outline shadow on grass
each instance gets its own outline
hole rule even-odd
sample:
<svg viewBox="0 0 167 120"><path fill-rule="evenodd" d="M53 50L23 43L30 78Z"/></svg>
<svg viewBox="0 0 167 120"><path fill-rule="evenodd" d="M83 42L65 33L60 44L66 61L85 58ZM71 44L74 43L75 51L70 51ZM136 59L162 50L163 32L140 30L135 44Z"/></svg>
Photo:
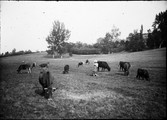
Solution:
<svg viewBox="0 0 167 120"><path fill-rule="evenodd" d="M128 90L121 88L113 88L107 87L108 90L116 91L115 92L123 95L129 97L137 98L141 98L141 96L133 92L130 91L132 90Z"/></svg>
<svg viewBox="0 0 167 120"><path fill-rule="evenodd" d="M37 89L36 88L35 93L41 96L44 96L43 91L41 89Z"/></svg>
<svg viewBox="0 0 167 120"><path fill-rule="evenodd" d="M125 76L124 71L123 73L118 72L114 74L118 75Z"/></svg>
<svg viewBox="0 0 167 120"><path fill-rule="evenodd" d="M157 67L153 66L146 67L149 69L149 68L152 69L166 69L166 67L164 66L160 66L162 67L156 66Z"/></svg>
<svg viewBox="0 0 167 120"><path fill-rule="evenodd" d="M57 58L61 58L61 56L54 56L54 58L53 57L52 55L46 55L42 57L46 58L50 58L56 59Z"/></svg>
<svg viewBox="0 0 167 120"><path fill-rule="evenodd" d="M55 59L62 58L60 57L65 58L70 58L70 56L68 55L61 55L63 56L59 55L55 55L54 58L53 57L52 55L45 55L42 57L47 58L51 58Z"/></svg>

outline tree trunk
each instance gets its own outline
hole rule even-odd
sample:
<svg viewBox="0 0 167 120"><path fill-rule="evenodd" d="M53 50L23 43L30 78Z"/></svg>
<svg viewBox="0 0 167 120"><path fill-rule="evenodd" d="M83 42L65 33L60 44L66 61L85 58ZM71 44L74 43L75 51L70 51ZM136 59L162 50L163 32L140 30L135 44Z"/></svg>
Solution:
<svg viewBox="0 0 167 120"><path fill-rule="evenodd" d="M160 49L162 46L163 40L162 40L159 46Z"/></svg>
<svg viewBox="0 0 167 120"><path fill-rule="evenodd" d="M161 48L161 44L160 43L159 48Z"/></svg>
<svg viewBox="0 0 167 120"><path fill-rule="evenodd" d="M53 58L55 58L55 51L53 54Z"/></svg>

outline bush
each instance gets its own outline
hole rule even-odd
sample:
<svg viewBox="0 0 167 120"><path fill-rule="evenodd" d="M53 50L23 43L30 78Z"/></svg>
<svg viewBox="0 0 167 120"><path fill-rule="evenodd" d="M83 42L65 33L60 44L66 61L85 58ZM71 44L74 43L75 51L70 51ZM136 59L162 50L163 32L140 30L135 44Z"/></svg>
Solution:
<svg viewBox="0 0 167 120"><path fill-rule="evenodd" d="M72 52L71 53L70 51L69 56L72 57Z"/></svg>
<svg viewBox="0 0 167 120"><path fill-rule="evenodd" d="M112 47L111 52L115 53L120 52L125 50L125 47L123 46L121 46L117 48L113 48Z"/></svg>
<svg viewBox="0 0 167 120"><path fill-rule="evenodd" d="M73 54L100 54L100 50L96 48L73 48L72 51Z"/></svg>

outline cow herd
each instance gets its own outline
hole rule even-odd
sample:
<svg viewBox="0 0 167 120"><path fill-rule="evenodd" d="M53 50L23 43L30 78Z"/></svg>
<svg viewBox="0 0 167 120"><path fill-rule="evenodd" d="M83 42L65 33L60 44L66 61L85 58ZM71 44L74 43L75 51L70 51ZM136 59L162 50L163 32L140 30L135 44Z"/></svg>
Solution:
<svg viewBox="0 0 167 120"><path fill-rule="evenodd" d="M51 73L47 68L49 67L49 62L41 64L38 66L41 67L41 70L39 74L39 82L41 85L43 90L42 91L41 96L42 94L45 98L50 99L52 98L52 92L53 92L57 89L52 87L52 86L54 78ZM100 70L101 68L101 71L105 71L106 70L110 71L111 69L106 61L99 61L95 60L94 63L94 65L96 69L93 74L93 76L98 76L97 74ZM22 70L27 70L28 73L31 73L32 68L36 67L36 63L35 62L31 64L29 63L23 63L18 67L17 72L20 73L21 73ZM120 61L119 63L119 67L120 71L123 71L125 76L128 76L129 74L129 70L131 66L130 62L126 62ZM138 79L142 78L143 80L145 79L149 81L150 81L149 74L147 70L145 69L138 68L136 78ZM61 73L65 74L68 74L70 66L68 64L64 66L64 71ZM79 62L77 65L77 67L85 65L84 64L84 62ZM85 64L89 64L90 63L89 60L86 60Z"/></svg>
<svg viewBox="0 0 167 120"><path fill-rule="evenodd" d="M149 81L150 81L150 79L148 71L146 69L138 68L136 78L140 79L141 78L144 80L145 79ZM121 61L119 62L120 70L123 71L124 71L124 75L129 75L129 71L130 67L131 67L130 62L125 62Z"/></svg>

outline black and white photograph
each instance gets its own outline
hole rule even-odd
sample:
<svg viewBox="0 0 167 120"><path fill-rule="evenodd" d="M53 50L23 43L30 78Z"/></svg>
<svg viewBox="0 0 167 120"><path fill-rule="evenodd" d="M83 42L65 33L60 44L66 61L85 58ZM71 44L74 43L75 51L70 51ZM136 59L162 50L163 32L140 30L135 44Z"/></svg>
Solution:
<svg viewBox="0 0 167 120"><path fill-rule="evenodd" d="M9 0L4 0L0 2L0 119L166 119L166 59L167 25L167 1L73 1L62 1L57 0L53 1Z"/></svg>

